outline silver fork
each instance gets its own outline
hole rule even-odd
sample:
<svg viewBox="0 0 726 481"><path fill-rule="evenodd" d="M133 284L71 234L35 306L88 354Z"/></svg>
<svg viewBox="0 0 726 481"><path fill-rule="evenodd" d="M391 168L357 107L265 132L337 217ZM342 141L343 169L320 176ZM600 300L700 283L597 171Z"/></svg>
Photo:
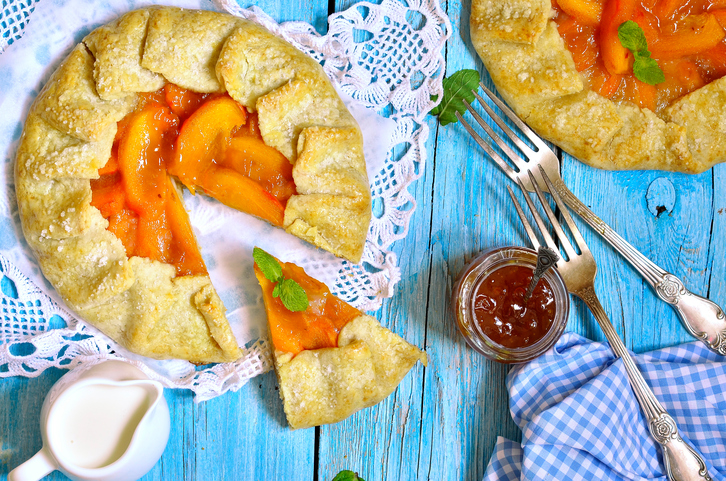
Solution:
<svg viewBox="0 0 726 481"><path fill-rule="evenodd" d="M538 166L542 168L552 180L553 190L557 192L567 205L618 251L654 289L658 297L670 305L676 312L689 333L703 342L712 350L726 356L726 317L722 309L711 301L690 292L679 278L657 266L631 245L598 217L573 194L564 183L559 172L559 160L552 150L522 121L482 83L479 83L484 92L532 143L536 148L535 152L513 132L475 90L475 96L484 109L527 159L514 152L507 144L484 120L468 102L464 101L467 108L477 122L503 151L515 168L502 158L471 126L457 111L456 116L465 128L511 180L521 181L527 191L534 192L528 173L533 172L536 178L540 178ZM550 191L545 185L542 190Z"/></svg>
<svg viewBox="0 0 726 481"><path fill-rule="evenodd" d="M556 264L569 292L581 298L590 309L605 335L615 355L623 360L630 383L643 412L647 416L649 429L652 437L661 447L667 475L671 481L711 480L703 458L688 444L681 438L676 423L658 401L649 387L611 323L598 298L594 288L594 281L597 269L595 260L552 183L542 167L539 169L543 182L542 187L547 187L561 212L581 254L577 253L568 239L550 206L545 200L542 190L530 171L527 175L541 204L568 259L561 258ZM537 225L540 233L548 246L557 252L558 248L525 188L522 181L518 179L517 182L523 193ZM511 188L506 186L527 234L536 250L540 247L539 241L521 206L517 200Z"/></svg>

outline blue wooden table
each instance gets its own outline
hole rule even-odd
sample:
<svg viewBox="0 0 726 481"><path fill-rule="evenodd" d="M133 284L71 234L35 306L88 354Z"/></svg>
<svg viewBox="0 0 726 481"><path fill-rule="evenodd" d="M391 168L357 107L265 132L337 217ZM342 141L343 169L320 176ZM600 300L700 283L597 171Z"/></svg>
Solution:
<svg viewBox="0 0 726 481"><path fill-rule="evenodd" d="M367 480L481 480L498 435L519 440L520 433L510 417L504 380L509 367L488 361L468 348L458 332L449 310L451 285L468 260L485 248L508 244L527 245L504 188L509 182L483 154L459 125L440 127L429 117L428 157L421 178L409 188L418 203L406 239L394 244L403 275L395 294L375 315L387 327L428 351L429 367L416 366L390 398L335 425L297 431L288 429L272 372L254 379L239 391L196 405L189 392L166 391L172 422L170 440L162 459L144 480L252 480L267 479L330 480L340 469L353 469ZM572 191L635 246L662 267L682 277L690 289L726 306L726 215L726 169L722 166L696 176L651 171L633 172L609 172L592 169L565 155L561 174ZM636 273L583 223L578 223L601 269L596 284L605 308L629 348L639 352L692 340L669 307L660 301ZM51 370L34 379L16 378L0 380L0 479L42 447L37 419L44 396L64 371ZM468 39L469 4L454 0L443 3L454 30L445 52L449 74L463 68L477 68L489 80ZM353 6L354 1L259 0L257 4L278 21L304 20L324 33L328 14ZM583 303L574 299L568 329L596 340L605 340ZM676 193L674 199L665 194L671 185ZM49 479L66 479L55 472Z"/></svg>

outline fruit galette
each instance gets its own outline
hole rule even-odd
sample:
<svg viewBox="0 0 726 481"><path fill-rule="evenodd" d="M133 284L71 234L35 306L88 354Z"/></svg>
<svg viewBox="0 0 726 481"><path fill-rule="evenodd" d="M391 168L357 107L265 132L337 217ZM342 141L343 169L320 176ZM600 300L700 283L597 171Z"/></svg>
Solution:
<svg viewBox="0 0 726 481"><path fill-rule="evenodd" d="M703 171L726 159L726 124L722 116L726 108L726 30L726 3L707 0L473 0L470 20L472 41L501 95L514 110L541 135L588 164L604 169L660 169L694 173Z"/></svg>
<svg viewBox="0 0 726 481"><path fill-rule="evenodd" d="M282 263L265 253L278 273L271 275L260 268L257 248L255 254L255 272L262 288L270 333L274 348L274 361L287 420L293 429L304 428L341 421L359 410L376 404L391 394L411 368L420 360L426 366L427 358L425 353L382 326L372 317L366 315L331 294L324 284L308 276L302 268L290 263ZM307 294L307 307L293 313L285 302L285 283L295 281ZM269 278L285 279L276 283Z"/></svg>
<svg viewBox="0 0 726 481"><path fill-rule="evenodd" d="M89 34L60 65L31 107L17 154L15 181L24 234L44 273L69 306L97 328L129 350L152 358L179 358L201 363L231 361L241 354L224 313L225 308L212 285L182 201L181 185L262 219L336 255L358 263L361 257L370 220L370 196L360 130L318 63L258 25L226 14L170 8L150 8L131 12Z"/></svg>

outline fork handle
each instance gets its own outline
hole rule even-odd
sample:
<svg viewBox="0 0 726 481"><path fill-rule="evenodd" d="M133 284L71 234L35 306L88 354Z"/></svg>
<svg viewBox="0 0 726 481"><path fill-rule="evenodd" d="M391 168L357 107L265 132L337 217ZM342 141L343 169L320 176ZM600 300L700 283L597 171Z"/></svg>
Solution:
<svg viewBox="0 0 726 481"><path fill-rule="evenodd" d="M648 426L652 437L661 446L667 477L672 481L712 481L703 458L696 452L694 448L684 441L680 435L676 423L659 402L643 377L640 371L621 340L600 302L592 285L577 292L572 292L585 302L603 331L615 355L623 360L630 384L642 409L648 420Z"/></svg>
<svg viewBox="0 0 726 481"><path fill-rule="evenodd" d="M558 193L565 203L620 253L651 286L659 298L669 304L676 312L682 323L689 333L706 344L708 348L721 355L726 355L726 317L723 310L713 302L689 291L678 277L660 268L636 249L596 215L569 190L560 178L552 180Z"/></svg>

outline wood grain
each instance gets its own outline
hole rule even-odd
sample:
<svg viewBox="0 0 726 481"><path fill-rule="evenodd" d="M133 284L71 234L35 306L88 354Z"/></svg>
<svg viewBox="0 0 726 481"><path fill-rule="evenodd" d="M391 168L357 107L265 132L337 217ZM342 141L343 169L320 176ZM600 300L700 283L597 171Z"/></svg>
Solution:
<svg viewBox="0 0 726 481"><path fill-rule="evenodd" d="M330 480L341 469L355 469L367 480L481 480L498 436L519 439L520 434L510 417L504 381L509 367L486 360L466 346L454 325L449 305L452 284L467 262L483 250L502 245L528 245L505 190L509 182L458 124L442 128L429 116L428 160L418 167L422 177L409 188L417 204L407 237L393 246L403 275L395 294L376 315L383 325L428 351L429 367L416 366L390 398L335 425L293 432L286 426L274 373L258 377L235 393L196 405L189 393L166 391L172 418L170 442L161 460L143 480L256 480L261 479ZM654 262L682 277L690 289L726 306L726 169L722 166L697 176L656 172L607 172L593 169L564 154L562 175L573 192ZM639 352L691 340L670 308L659 300L634 271L583 222L577 222L601 269L596 284L605 308L628 347ZM35 379L15 378L0 381L0 479L41 447L37 417L44 396L64 371L50 370ZM491 83L468 41L469 2L441 2L449 15L454 31L445 51L448 75L462 68L478 68L490 87ZM277 20L301 20L312 23L320 32L325 32L328 2L258 0L257 5ZM596 340L604 339L588 311L578 300L573 302L568 328ZM675 197L672 207L656 216L651 211L654 204L669 202L652 193L648 204L649 187L672 185ZM354 0L338 0L332 8L339 11L354 5ZM47 479L66 479L56 472Z"/></svg>

